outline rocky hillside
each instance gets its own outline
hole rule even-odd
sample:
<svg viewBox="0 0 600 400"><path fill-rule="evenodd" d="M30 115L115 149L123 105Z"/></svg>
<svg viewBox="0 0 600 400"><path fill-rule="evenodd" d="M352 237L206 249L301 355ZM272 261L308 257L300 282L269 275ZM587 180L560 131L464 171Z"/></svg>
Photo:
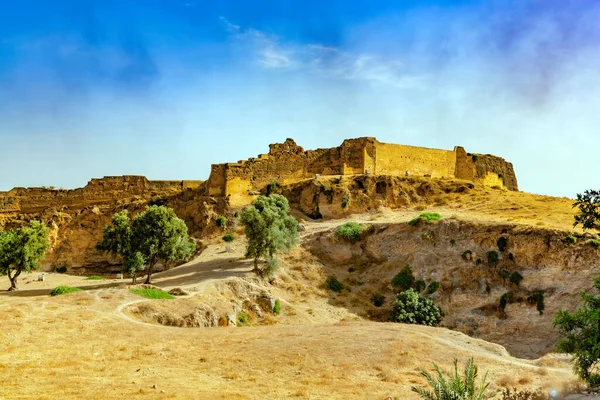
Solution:
<svg viewBox="0 0 600 400"><path fill-rule="evenodd" d="M553 350L558 336L552 326L553 315L560 308L574 308L579 300L579 291L592 288L592 278L598 275L599 253L592 241L597 235L577 235L575 244L567 239L568 232L513 224L469 222L453 218L446 218L437 222L412 226L405 222L392 223L378 222L369 223L365 239L353 244L339 238L333 228L313 234L304 241L303 248L322 264L326 275L335 277L347 287L340 295L330 291L330 301L336 305L342 305L367 318L386 321L389 317L395 290L391 284L393 277L408 265L412 270L415 280L424 280L426 285L437 282L440 287L430 296L445 311L444 326L503 345L515 356L534 358ZM371 300L376 294L386 297L383 306L375 307Z"/></svg>

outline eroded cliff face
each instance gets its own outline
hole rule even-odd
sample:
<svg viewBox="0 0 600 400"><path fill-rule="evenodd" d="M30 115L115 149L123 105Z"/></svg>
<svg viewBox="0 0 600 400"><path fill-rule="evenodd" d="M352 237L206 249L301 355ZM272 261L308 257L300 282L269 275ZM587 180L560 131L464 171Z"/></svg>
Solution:
<svg viewBox="0 0 600 400"><path fill-rule="evenodd" d="M201 181L149 181L145 177L133 176L93 179L86 187L73 190L59 190L39 188L28 189L18 188L0 194L0 229L17 227L33 219L44 221L50 228L50 248L42 264L44 269L50 269L58 265L66 265L71 273L103 273L120 271L120 263L118 259L96 251L94 246L101 240L103 227L110 224L113 214L126 208L132 216L144 210L148 204L165 204L174 209L177 215L186 222L191 237L198 239L218 229L213 221L220 215L225 215L228 208L227 199L204 196L205 189Z"/></svg>
<svg viewBox="0 0 600 400"><path fill-rule="evenodd" d="M406 223L390 224L373 224L369 235L359 243L351 244L337 237L333 230L315 234L304 242L303 247L321 260L328 275L334 275L351 290L334 297L332 301L356 310L361 309L364 316L375 319L388 319L395 293L391 285L392 278L407 264L412 268L415 278L424 280L428 284L435 281L441 285L431 297L446 313L443 325L504 346L514 355L521 357L537 357L554 349L558 335L551 322L558 309L574 309L578 304L580 290L592 290L592 278L598 276L600 254L588 241L597 235L581 234L576 244L568 244L565 239L567 232L504 224L480 224L452 219L443 219L436 223L410 226ZM501 270L520 273L524 279L517 285L502 277ZM374 294L385 295L384 307L378 308L369 303ZM543 293L544 307L541 315L533 298L538 293ZM505 308L500 307L500 298L507 293L512 293ZM499 246L499 238L504 238L506 246ZM498 263L493 262L494 254L498 255ZM468 249L470 256L462 256Z"/></svg>

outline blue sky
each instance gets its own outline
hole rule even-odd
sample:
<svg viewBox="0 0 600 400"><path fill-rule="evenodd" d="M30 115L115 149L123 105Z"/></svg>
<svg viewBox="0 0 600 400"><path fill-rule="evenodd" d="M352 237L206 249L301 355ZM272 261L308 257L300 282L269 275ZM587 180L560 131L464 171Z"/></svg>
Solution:
<svg viewBox="0 0 600 400"><path fill-rule="evenodd" d="M493 153L513 162L522 191L570 197L595 185L600 168L596 155L600 146L600 3L591 0L323 1L85 0L0 2L0 191L19 186L81 187L93 176L140 174L153 179L207 179L211 163L235 161L266 152L269 144L291 137L306 149L337 146L347 137L376 136L380 141L449 149L461 144L470 152Z"/></svg>

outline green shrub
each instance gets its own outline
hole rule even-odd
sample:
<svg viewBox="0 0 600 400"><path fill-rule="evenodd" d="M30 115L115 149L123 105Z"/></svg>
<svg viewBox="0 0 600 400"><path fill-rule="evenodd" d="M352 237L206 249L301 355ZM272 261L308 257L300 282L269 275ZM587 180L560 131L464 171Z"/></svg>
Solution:
<svg viewBox="0 0 600 400"><path fill-rule="evenodd" d="M222 238L223 241L228 242L232 242L235 238L235 234L233 233L226 233Z"/></svg>
<svg viewBox="0 0 600 400"><path fill-rule="evenodd" d="M499 275L503 281L505 284L506 282L506 280L510 278L511 274L509 270L505 269L502 269L499 273Z"/></svg>
<svg viewBox="0 0 600 400"><path fill-rule="evenodd" d="M279 315L281 312L281 304L279 299L276 299L274 304L273 311L274 314Z"/></svg>
<svg viewBox="0 0 600 400"><path fill-rule="evenodd" d="M490 266L496 266L499 262L499 256L497 252L495 251L489 251L486 253L487 261L487 265Z"/></svg>
<svg viewBox="0 0 600 400"><path fill-rule="evenodd" d="M70 293L78 292L82 291L81 289L73 287L62 285L64 286L59 286L52 290L52 291L49 296L54 296L67 294Z"/></svg>
<svg viewBox="0 0 600 400"><path fill-rule="evenodd" d="M415 280L411 267L409 265L405 265L399 273L395 275L391 282L393 286L401 291L405 291L413 287Z"/></svg>
<svg viewBox="0 0 600 400"><path fill-rule="evenodd" d="M486 382L487 378L487 371L484 375L478 388L477 385L478 369L471 356L466 365L464 371L464 379L459 375L458 368L458 361L454 359L454 374L445 376L437 365L433 363L437 377L421 369L421 374L427 381L432 391L425 387L411 387L412 391L417 393L423 400L485 400L494 398L496 394L488 392L489 383Z"/></svg>
<svg viewBox="0 0 600 400"><path fill-rule="evenodd" d="M239 213L240 212L236 211L234 213L234 218L238 218L239 217Z"/></svg>
<svg viewBox="0 0 600 400"><path fill-rule="evenodd" d="M417 280L414 285L415 290L420 293L421 292L427 287L426 282L423 280Z"/></svg>
<svg viewBox="0 0 600 400"><path fill-rule="evenodd" d="M101 277L96 275L94 275L84 278L84 280L103 280L105 279Z"/></svg>
<svg viewBox="0 0 600 400"><path fill-rule="evenodd" d="M249 319L247 315L244 311L240 311L237 315L237 326L250 326L250 324Z"/></svg>
<svg viewBox="0 0 600 400"><path fill-rule="evenodd" d="M437 281L433 281L435 282L431 282L427 287L427 292L428 294L432 294L436 292L438 289L440 285L441 284Z"/></svg>
<svg viewBox="0 0 600 400"><path fill-rule="evenodd" d="M505 237L500 237L497 242L497 245L500 252L504 252L506 249L508 245L508 239Z"/></svg>
<svg viewBox="0 0 600 400"><path fill-rule="evenodd" d="M468 261L472 261L472 251L470 250L465 250L462 255L463 260Z"/></svg>
<svg viewBox="0 0 600 400"><path fill-rule="evenodd" d="M158 289L149 288L147 289L130 289L131 292L138 295L145 297L149 299L174 299L174 296L162 290Z"/></svg>
<svg viewBox="0 0 600 400"><path fill-rule="evenodd" d="M61 265L55 268L55 272L63 274L67 272L67 267L63 265Z"/></svg>
<svg viewBox="0 0 600 400"><path fill-rule="evenodd" d="M571 235L570 235L565 238L565 239L567 243L571 244L575 244L577 242L577 238L575 236Z"/></svg>
<svg viewBox="0 0 600 400"><path fill-rule="evenodd" d="M456 243L455 239L451 239L450 241L450 245L453 246L457 245L456 244Z"/></svg>
<svg viewBox="0 0 600 400"><path fill-rule="evenodd" d="M422 213L417 217L411 220L408 224L411 226L416 226L422 221L429 223L433 221L437 221L441 219L441 215L437 213L432 213L426 212L428 213Z"/></svg>
<svg viewBox="0 0 600 400"><path fill-rule="evenodd" d="M345 194L342 199L342 203L341 204L344 209L348 207L350 200L350 199L348 194Z"/></svg>
<svg viewBox="0 0 600 400"><path fill-rule="evenodd" d="M600 240L594 239L592 241L591 239L588 243L592 245L595 249L599 249L600 247Z"/></svg>
<svg viewBox="0 0 600 400"><path fill-rule="evenodd" d="M513 283L517 286L519 286L520 283L523 279L523 277L519 272L515 271L513 272L512 272L509 279L511 283Z"/></svg>
<svg viewBox="0 0 600 400"><path fill-rule="evenodd" d="M266 190L267 188L267 196L270 196L268 195L279 193L281 186L278 182L274 181L268 184Z"/></svg>
<svg viewBox="0 0 600 400"><path fill-rule="evenodd" d="M544 292L541 290L537 290L536 292L527 298L528 303L533 305L535 304L538 311L540 315L542 315L545 307L544 300Z"/></svg>
<svg viewBox="0 0 600 400"><path fill-rule="evenodd" d="M420 295L412 289L410 289L397 294L392 311L392 319L394 322L415 324L420 324L432 326L438 325L444 315L441 309L437 306L429 299Z"/></svg>
<svg viewBox="0 0 600 400"><path fill-rule="evenodd" d="M381 295L375 295L371 298L371 302L374 306L379 307L380 307L384 304L385 300L385 296Z"/></svg>
<svg viewBox="0 0 600 400"><path fill-rule="evenodd" d="M473 162L477 162L479 160L479 156L475 154L473 155L472 156L472 160Z"/></svg>
<svg viewBox="0 0 600 400"><path fill-rule="evenodd" d="M227 218L224 216L219 216L216 221L217 226L221 227L225 227L227 224Z"/></svg>
<svg viewBox="0 0 600 400"><path fill-rule="evenodd" d="M345 240L350 241L348 242L354 243L360 240L364 229L363 225L359 223L355 222L348 222L338 227L336 231L337 235Z"/></svg>
<svg viewBox="0 0 600 400"><path fill-rule="evenodd" d="M335 292L339 293L343 291L344 287L344 286L336 277L332 276L328 278L327 279L326 284L329 289Z"/></svg>

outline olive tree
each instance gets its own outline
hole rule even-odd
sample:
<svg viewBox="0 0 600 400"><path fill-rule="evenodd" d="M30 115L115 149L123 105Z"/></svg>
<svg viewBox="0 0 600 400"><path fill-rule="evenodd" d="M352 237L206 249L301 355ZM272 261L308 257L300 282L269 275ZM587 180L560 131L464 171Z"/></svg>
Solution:
<svg viewBox="0 0 600 400"><path fill-rule="evenodd" d="M245 228L248 243L245 256L254 258L254 272L260 276L271 275L277 267L278 263L275 257L276 253L289 251L298 242L298 225L296 220L289 214L290 208L287 200L283 195L273 194L269 196L261 196L242 211L241 221ZM259 267L259 258L265 258L266 266L262 268Z"/></svg>
<svg viewBox="0 0 600 400"><path fill-rule="evenodd" d="M587 190L582 194L577 194L577 198L573 205L574 208L578 207L578 213L574 219L574 228L580 224L581 224L583 229L600 229L600 190Z"/></svg>
<svg viewBox="0 0 600 400"><path fill-rule="evenodd" d="M126 210L119 212L113 216L112 225L105 227L103 233L103 240L96 245L97 250L105 251L120 256L123 262L123 269L132 275L132 282L136 283L137 272L147 269L147 276L145 283L150 284L153 269L158 262L187 261L196 247L189 239L187 227L182 219L178 218L172 209L164 206L153 205L148 207L142 212L130 219Z"/></svg>
<svg viewBox="0 0 600 400"><path fill-rule="evenodd" d="M38 221L32 221L27 225L17 229L0 232L0 275L8 275L10 282L10 286L9 291L17 290L17 278L24 272L30 272L40 268L40 264L45 255L48 245L48 228L42 223Z"/></svg>

